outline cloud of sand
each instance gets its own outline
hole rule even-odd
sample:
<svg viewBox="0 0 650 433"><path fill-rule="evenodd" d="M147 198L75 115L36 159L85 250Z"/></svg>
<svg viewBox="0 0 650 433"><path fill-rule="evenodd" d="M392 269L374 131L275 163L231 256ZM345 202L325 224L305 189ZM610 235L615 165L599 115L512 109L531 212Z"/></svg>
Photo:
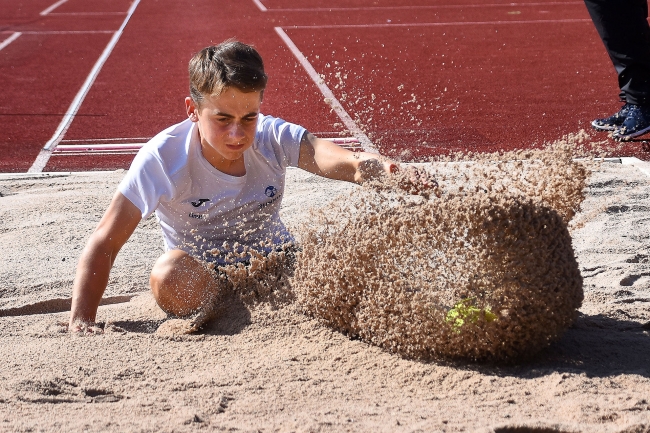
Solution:
<svg viewBox="0 0 650 433"><path fill-rule="evenodd" d="M568 225L580 206L588 172L584 166L573 161L575 147L565 141L544 149L451 158L432 167L440 185L440 197L411 195L396 187L400 180L355 190L351 195L315 212L299 230L302 251L299 255L292 284L299 306L308 314L319 318L335 329L404 356L425 359L456 358L503 360L533 355L560 336L575 319L583 298L582 279L574 255Z"/></svg>

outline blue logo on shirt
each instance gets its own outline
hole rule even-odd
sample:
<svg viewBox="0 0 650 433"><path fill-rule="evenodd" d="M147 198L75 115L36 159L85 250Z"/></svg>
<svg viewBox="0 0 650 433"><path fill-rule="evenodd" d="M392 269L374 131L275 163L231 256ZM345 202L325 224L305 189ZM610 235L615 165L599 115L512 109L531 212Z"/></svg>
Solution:
<svg viewBox="0 0 650 433"><path fill-rule="evenodd" d="M273 186L268 186L265 190L265 195L268 197L274 197L277 193L277 188Z"/></svg>
<svg viewBox="0 0 650 433"><path fill-rule="evenodd" d="M191 203L193 207L198 207L205 203L210 202L210 200L208 199L199 199L196 201L192 201Z"/></svg>

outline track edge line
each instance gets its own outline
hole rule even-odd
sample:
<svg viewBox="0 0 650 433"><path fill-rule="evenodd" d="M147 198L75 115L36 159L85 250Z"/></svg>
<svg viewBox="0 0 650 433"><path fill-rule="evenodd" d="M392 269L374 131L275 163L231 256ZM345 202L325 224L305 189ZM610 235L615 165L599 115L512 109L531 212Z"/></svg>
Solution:
<svg viewBox="0 0 650 433"><path fill-rule="evenodd" d="M364 151L371 153L379 153L377 149L373 144L369 138L354 121L334 95L330 88L326 85L321 77L291 39L284 31L281 27L274 27L274 29L292 53L303 67L309 76L319 89L330 106L342 121L349 131L352 134L358 139Z"/></svg>

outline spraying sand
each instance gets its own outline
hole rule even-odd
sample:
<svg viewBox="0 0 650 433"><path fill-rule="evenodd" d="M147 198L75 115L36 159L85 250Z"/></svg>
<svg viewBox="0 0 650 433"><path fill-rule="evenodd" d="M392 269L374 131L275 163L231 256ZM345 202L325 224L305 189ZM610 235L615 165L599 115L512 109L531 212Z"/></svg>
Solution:
<svg viewBox="0 0 650 433"><path fill-rule="evenodd" d="M382 184L357 190L351 197L337 201L310 218L301 231L303 253L299 255L295 285L299 303L307 312L346 334L410 357L425 359L458 358L504 360L533 355L557 338L574 322L583 297L581 276L574 254L567 225L582 202L586 171L582 165L572 161L572 148L567 145L541 151L516 152L484 156L470 162L433 165L440 186L435 195L416 197Z"/></svg>
<svg viewBox="0 0 650 433"><path fill-rule="evenodd" d="M437 165L442 197L408 197L322 179L297 170L290 170L282 218L304 237L295 275L287 275L270 261L263 273L292 280L247 280L250 274L231 275L238 283L215 318L197 334L182 334L186 321L170 321L148 294L148 273L163 246L155 219L144 220L118 256L104 301L98 312L100 335L74 336L65 333L72 279L77 259L123 173L0 180L0 255L0 335L4 361L0 369L0 431L78 430L99 431L305 431L650 432L650 250L650 178L634 167L615 163L596 164L590 177L557 152L550 163L539 154L532 178L522 165L518 192L497 173L507 172L514 180L517 167L498 166L497 158L473 164L462 183L453 164ZM377 297L349 289L338 303L324 303L335 295L310 284L310 277L334 278L357 270ZM402 235L391 238L400 254L397 261L386 260L391 250L374 236L401 205L400 233L414 233L405 241ZM530 313L518 313L519 293L503 281L528 274ZM332 264L325 261L330 250L314 237L323 230L320 218L330 219L331 253L342 255ZM426 361L458 358L508 360L509 364ZM559 295L551 299L537 288L556 280ZM341 193L354 195L347 207L328 203ZM455 283L436 294L422 290L444 280ZM532 233L526 242L512 243L504 233ZM416 253L426 249L440 252L433 260L421 260ZM484 200L509 188L511 200ZM386 280L402 291L381 292ZM343 232L343 225L352 222L362 231ZM496 217L493 225L480 225L487 213ZM532 324L523 340L511 337ZM440 266L450 254L464 259ZM497 221L526 221L511 228ZM373 268L364 268L365 258L376 260ZM430 322L414 321L433 311ZM371 270L385 268L388 280ZM542 255L530 253L531 248L545 248ZM494 338L491 344L479 344L487 335ZM430 229L418 231L423 218ZM587 182L583 201L580 182ZM457 230L461 219L468 230ZM495 183L482 173L494 173ZM542 190L535 179L547 182ZM488 236L473 236L475 229Z"/></svg>

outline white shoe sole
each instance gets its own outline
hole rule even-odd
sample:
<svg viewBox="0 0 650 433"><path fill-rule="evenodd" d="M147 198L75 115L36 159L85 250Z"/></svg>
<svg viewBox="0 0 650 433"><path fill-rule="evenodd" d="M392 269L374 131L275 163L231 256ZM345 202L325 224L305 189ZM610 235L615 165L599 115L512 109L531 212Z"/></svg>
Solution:
<svg viewBox="0 0 650 433"><path fill-rule="evenodd" d="M622 135L615 133L613 134L613 138L619 141L628 141L630 140L646 134L650 133L650 126L647 127L639 131L634 132L629 134Z"/></svg>

